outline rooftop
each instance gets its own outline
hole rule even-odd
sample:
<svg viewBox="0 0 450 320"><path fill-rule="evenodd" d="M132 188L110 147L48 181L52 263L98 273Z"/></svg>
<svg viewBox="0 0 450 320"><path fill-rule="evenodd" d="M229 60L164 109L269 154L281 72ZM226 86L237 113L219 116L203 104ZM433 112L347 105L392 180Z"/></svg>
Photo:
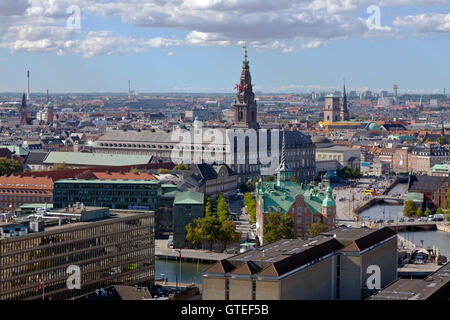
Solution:
<svg viewBox="0 0 450 320"><path fill-rule="evenodd" d="M218 262L205 270L205 273L220 274L226 273L239 274L257 274L263 276L282 276L290 271L315 261L335 252L342 251L360 252L381 242L389 239L396 235L396 232L388 228L383 228L378 230L366 228L354 228L338 227L309 240L295 239L283 239L266 245L260 248L248 251Z"/></svg>
<svg viewBox="0 0 450 320"><path fill-rule="evenodd" d="M69 165L98 166L122 166L131 165L146 164L150 162L153 156L147 155L136 155L114 154L93 153L77 152L50 152L44 160L43 164L65 163Z"/></svg>
<svg viewBox="0 0 450 320"><path fill-rule="evenodd" d="M281 182L281 186L276 186L276 181L274 182L263 182L258 191L258 192L262 197L262 207L264 213L276 211L281 207L281 213L287 213L298 195L302 195L306 204L313 214L321 213L322 204L327 195L325 191L321 190L321 188L311 185L299 184L295 182L287 181Z"/></svg>
<svg viewBox="0 0 450 320"><path fill-rule="evenodd" d="M187 191L183 192L178 192L175 197L174 204L175 205L203 205L204 203L204 194L199 192L190 191Z"/></svg>
<svg viewBox="0 0 450 320"><path fill-rule="evenodd" d="M91 180L83 179L63 179L55 181L56 184L74 183L85 184L133 184L140 185L144 184L153 185L157 185L161 183L157 180L139 180L113 179L109 180L103 179L95 179Z"/></svg>
<svg viewBox="0 0 450 320"><path fill-rule="evenodd" d="M424 279L419 280L415 279L399 279L383 289L376 294L369 298L369 300L448 300L450 292L450 261L439 269Z"/></svg>

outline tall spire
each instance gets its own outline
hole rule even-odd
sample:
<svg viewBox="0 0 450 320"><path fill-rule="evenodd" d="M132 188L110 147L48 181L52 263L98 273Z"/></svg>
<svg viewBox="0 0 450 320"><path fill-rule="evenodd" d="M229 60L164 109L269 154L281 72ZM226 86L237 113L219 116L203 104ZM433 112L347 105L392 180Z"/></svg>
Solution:
<svg viewBox="0 0 450 320"><path fill-rule="evenodd" d="M285 138L285 133L283 130L282 141L282 149L281 160L279 168L279 171L286 171L287 168L286 163L286 155Z"/></svg>
<svg viewBox="0 0 450 320"><path fill-rule="evenodd" d="M253 92L252 79L251 79L248 56L247 47L244 43L244 58L240 80L239 84L235 84L235 90L237 90L236 102L234 106L235 108L235 126L237 127L257 129L258 128L257 117L257 105L255 100L255 96Z"/></svg>
<svg viewBox="0 0 450 320"><path fill-rule="evenodd" d="M243 64L248 66L249 65L248 56L247 47L245 43L244 42L244 47L243 45L244 51L244 59Z"/></svg>
<svg viewBox="0 0 450 320"><path fill-rule="evenodd" d="M342 100L342 104L340 114L341 121L345 121L349 119L348 106L347 96L346 92L345 83L345 78L344 80L343 87Z"/></svg>
<svg viewBox="0 0 450 320"><path fill-rule="evenodd" d="M281 186L281 182L288 181L290 178L290 172L289 168L286 163L286 146L285 135L285 131L283 131L282 140L282 144L281 157L280 164L277 170L277 186Z"/></svg>

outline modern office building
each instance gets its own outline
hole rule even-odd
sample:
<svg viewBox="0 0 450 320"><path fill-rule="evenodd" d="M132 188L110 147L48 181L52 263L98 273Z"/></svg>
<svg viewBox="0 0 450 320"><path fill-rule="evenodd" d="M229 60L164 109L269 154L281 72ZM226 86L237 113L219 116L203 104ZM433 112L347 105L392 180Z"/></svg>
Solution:
<svg viewBox="0 0 450 320"><path fill-rule="evenodd" d="M156 210L158 205L158 198L161 193L161 183L156 180L103 180L64 179L54 182L53 201L54 208L63 208L77 202L83 203L88 206L95 206L108 207L112 209L123 209Z"/></svg>
<svg viewBox="0 0 450 320"><path fill-rule="evenodd" d="M109 210L108 208L96 208L80 206L68 209L50 211L42 215L21 220L17 219L14 224L0 226L1 235L0 242L0 300L38 299L61 300L74 298L112 285L152 285L154 281L154 212L148 211ZM67 284L69 278L78 266L80 273L80 289L70 289Z"/></svg>
<svg viewBox="0 0 450 320"><path fill-rule="evenodd" d="M202 280L203 300L358 300L366 298L372 291L368 284L372 284L371 276L379 276L381 289L385 287L397 279L397 233L389 228L375 230L367 228L349 228L341 227L329 231L309 240L293 239L283 239L218 262L206 269Z"/></svg>

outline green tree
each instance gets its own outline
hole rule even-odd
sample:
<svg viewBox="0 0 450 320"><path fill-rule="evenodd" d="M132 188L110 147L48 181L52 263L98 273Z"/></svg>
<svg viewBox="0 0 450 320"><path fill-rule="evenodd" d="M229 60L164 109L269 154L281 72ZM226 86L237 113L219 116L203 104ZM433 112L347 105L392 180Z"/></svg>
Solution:
<svg viewBox="0 0 450 320"><path fill-rule="evenodd" d="M175 170L190 170L190 165L188 164L180 164L182 163L178 164L172 169Z"/></svg>
<svg viewBox="0 0 450 320"><path fill-rule="evenodd" d="M0 158L0 176L6 175L10 175L15 173L19 173L23 171L23 168L20 162L16 160L4 158Z"/></svg>
<svg viewBox="0 0 450 320"><path fill-rule="evenodd" d="M445 200L446 204L446 208L450 208L450 189L448 189L446 193L446 197Z"/></svg>
<svg viewBox="0 0 450 320"><path fill-rule="evenodd" d="M228 244L232 243L237 242L240 240L242 233L238 231L236 231L236 225L233 221L227 219L227 220L223 221L221 224L218 234L218 240L220 241L223 246L223 250L225 251Z"/></svg>
<svg viewBox="0 0 450 320"><path fill-rule="evenodd" d="M427 208L424 213L424 215L428 217L429 216L433 214L431 209L429 208Z"/></svg>
<svg viewBox="0 0 450 320"><path fill-rule="evenodd" d="M266 221L263 226L264 230L264 242L267 243L273 242L285 238L293 238L292 228L293 226L293 222L292 217L286 214L278 214L277 212L273 212L266 215Z"/></svg>
<svg viewBox="0 0 450 320"><path fill-rule="evenodd" d="M208 197L205 204L204 215L205 216L212 216L212 203L210 198Z"/></svg>
<svg viewBox="0 0 450 320"><path fill-rule="evenodd" d="M328 228L319 220L311 224L308 231L310 237L314 237L326 231L327 231Z"/></svg>
<svg viewBox="0 0 450 320"><path fill-rule="evenodd" d="M416 214L417 210L417 207L413 200L407 200L404 205L403 212L405 217L410 217Z"/></svg>
<svg viewBox="0 0 450 320"><path fill-rule="evenodd" d="M436 214L445 214L444 210L440 207L436 210Z"/></svg>
<svg viewBox="0 0 450 320"><path fill-rule="evenodd" d="M248 192L244 194L244 204L246 207L252 223L256 223L256 202L251 193L249 192Z"/></svg>
<svg viewBox="0 0 450 320"><path fill-rule="evenodd" d="M157 171L158 174L168 174L169 172L169 170L165 168L159 168Z"/></svg>
<svg viewBox="0 0 450 320"><path fill-rule="evenodd" d="M64 162L62 163L56 163L52 166L50 170L52 171L63 170L67 170L69 168L67 164Z"/></svg>
<svg viewBox="0 0 450 320"><path fill-rule="evenodd" d="M417 208L415 215L418 217L422 217L424 214L422 210L420 209L422 208Z"/></svg>
<svg viewBox="0 0 450 320"><path fill-rule="evenodd" d="M447 211L446 216L446 221L450 221L450 211Z"/></svg>
<svg viewBox="0 0 450 320"><path fill-rule="evenodd" d="M437 138L437 142L442 145L448 144L447 143L447 141L445 136L439 136L441 137Z"/></svg>
<svg viewBox="0 0 450 320"><path fill-rule="evenodd" d="M195 246L201 244L202 244L203 241L200 229L195 223L190 223L185 227L187 232L186 237L186 239L187 241Z"/></svg>
<svg viewBox="0 0 450 320"><path fill-rule="evenodd" d="M199 229L198 233L199 231L200 238L203 242L207 242L209 245L209 250L212 251L212 247L214 243L218 238L218 233L220 226L220 224L216 218L212 216L206 216L208 217L200 218L196 219L195 222Z"/></svg>
<svg viewBox="0 0 450 320"><path fill-rule="evenodd" d="M229 211L229 209L227 201L222 194L219 194L217 201L217 217L219 222L221 223L226 220L228 219Z"/></svg>

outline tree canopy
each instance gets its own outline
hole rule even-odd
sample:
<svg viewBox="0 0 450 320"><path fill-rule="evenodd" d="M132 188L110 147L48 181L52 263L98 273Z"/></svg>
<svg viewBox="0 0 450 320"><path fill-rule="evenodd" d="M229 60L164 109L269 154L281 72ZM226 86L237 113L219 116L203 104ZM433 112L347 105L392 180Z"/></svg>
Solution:
<svg viewBox="0 0 450 320"><path fill-rule="evenodd" d="M251 193L250 192L246 192L244 196L244 204L246 207L252 223L256 223L256 202Z"/></svg>
<svg viewBox="0 0 450 320"><path fill-rule="evenodd" d="M318 236L320 234L326 231L327 231L328 228L319 220L311 224L311 225L308 230L309 236L312 237Z"/></svg>
<svg viewBox="0 0 450 320"><path fill-rule="evenodd" d="M292 233L293 222L292 217L286 214L280 214L273 212L266 215L266 221L264 224L264 242L268 243L276 241L282 239L289 239L293 238L293 231Z"/></svg>
<svg viewBox="0 0 450 320"><path fill-rule="evenodd" d="M61 170L65 170L69 169L68 165L64 162L62 163L56 163L52 166L50 170L53 171Z"/></svg>
<svg viewBox="0 0 450 320"><path fill-rule="evenodd" d="M23 167L19 161L5 158L0 158L0 176L6 175L10 175L15 173L19 173L23 171Z"/></svg>
<svg viewBox="0 0 450 320"><path fill-rule="evenodd" d="M417 207L413 200L407 200L404 205L403 211L404 215L404 216L409 217L416 215L417 209Z"/></svg>

